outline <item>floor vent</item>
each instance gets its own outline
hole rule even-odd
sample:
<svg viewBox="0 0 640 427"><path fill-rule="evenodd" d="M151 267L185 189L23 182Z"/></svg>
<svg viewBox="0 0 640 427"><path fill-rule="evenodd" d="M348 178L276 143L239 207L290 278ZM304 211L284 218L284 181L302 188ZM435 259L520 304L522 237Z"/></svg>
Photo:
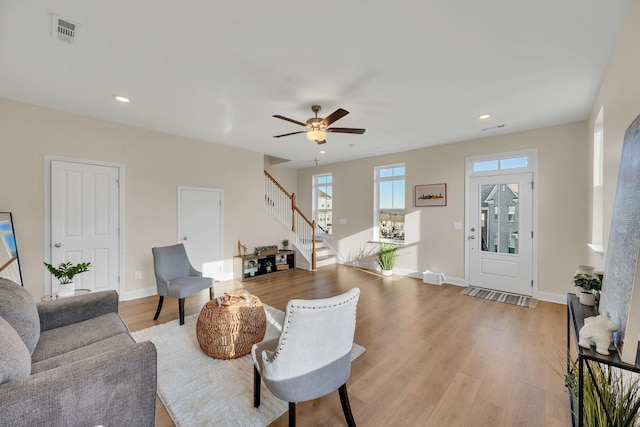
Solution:
<svg viewBox="0 0 640 427"><path fill-rule="evenodd" d="M77 24L53 14L52 15L52 37L55 37L64 42L71 44L75 42L76 34Z"/></svg>

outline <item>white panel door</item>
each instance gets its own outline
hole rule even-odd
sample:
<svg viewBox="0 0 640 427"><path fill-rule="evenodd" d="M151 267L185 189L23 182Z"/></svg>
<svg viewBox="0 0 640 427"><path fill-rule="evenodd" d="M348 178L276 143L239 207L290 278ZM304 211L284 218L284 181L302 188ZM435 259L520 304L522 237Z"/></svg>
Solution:
<svg viewBox="0 0 640 427"><path fill-rule="evenodd" d="M203 276L223 280L223 195L222 190L187 187L179 187L178 191L179 205L179 242L184 244L190 261L195 268L203 273Z"/></svg>
<svg viewBox="0 0 640 427"><path fill-rule="evenodd" d="M469 285L506 292L529 296L533 294L533 197L531 173L522 173L470 178L468 247L469 253Z"/></svg>
<svg viewBox="0 0 640 427"><path fill-rule="evenodd" d="M51 259L53 265L69 261L74 263L91 262L92 266L88 272L77 275L74 279L76 289L83 288L96 291L113 289L119 291L119 171L117 167L53 160L51 166Z"/></svg>

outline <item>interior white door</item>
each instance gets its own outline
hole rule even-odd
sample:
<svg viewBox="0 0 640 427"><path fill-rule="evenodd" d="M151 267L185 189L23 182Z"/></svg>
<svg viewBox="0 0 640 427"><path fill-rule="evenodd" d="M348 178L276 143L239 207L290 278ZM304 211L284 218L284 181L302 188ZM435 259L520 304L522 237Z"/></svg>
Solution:
<svg viewBox="0 0 640 427"><path fill-rule="evenodd" d="M523 295L532 296L533 288L533 197L531 173L520 173L470 178L468 218L469 285Z"/></svg>
<svg viewBox="0 0 640 427"><path fill-rule="evenodd" d="M218 280L223 280L223 195L222 190L202 188L180 187L178 191L179 205L179 241L184 244L186 250L191 263L198 270L202 272L204 277L212 277Z"/></svg>
<svg viewBox="0 0 640 427"><path fill-rule="evenodd" d="M53 160L51 166L51 256L52 264L57 265L62 262L90 262L92 266L89 271L78 275L74 279L75 287L96 290L119 290L119 177L119 169L115 167L83 163Z"/></svg>

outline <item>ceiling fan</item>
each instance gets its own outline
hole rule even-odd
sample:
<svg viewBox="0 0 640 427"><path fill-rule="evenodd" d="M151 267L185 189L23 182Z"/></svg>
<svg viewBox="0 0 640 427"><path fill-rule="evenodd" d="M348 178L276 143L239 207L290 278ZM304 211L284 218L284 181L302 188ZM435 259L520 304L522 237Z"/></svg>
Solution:
<svg viewBox="0 0 640 427"><path fill-rule="evenodd" d="M328 128L333 123L350 113L342 108L338 109L324 119L318 117L318 113L321 109L320 105L315 105L310 108L315 113L315 117L310 118L305 123L279 115L273 115L273 117L288 121L299 125L308 128L308 130L288 133L274 136L276 138L303 133L306 133L307 139L318 144L322 144L326 143L326 136L328 132L339 133L363 134L366 129L356 128L337 128L339 127Z"/></svg>

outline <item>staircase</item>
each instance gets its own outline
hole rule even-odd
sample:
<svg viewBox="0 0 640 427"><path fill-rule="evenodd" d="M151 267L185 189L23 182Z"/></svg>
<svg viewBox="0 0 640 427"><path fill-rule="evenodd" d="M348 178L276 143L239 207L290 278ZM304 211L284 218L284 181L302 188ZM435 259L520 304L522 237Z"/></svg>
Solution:
<svg viewBox="0 0 640 427"><path fill-rule="evenodd" d="M264 207L273 217L293 234L293 244L299 255L296 262L301 267L314 271L317 267L336 263L336 257L331 254L331 250L324 242L316 238L316 221L310 221L301 211L296 204L295 194L288 192L264 169L265 181ZM304 261L300 260L301 256Z"/></svg>
<svg viewBox="0 0 640 427"><path fill-rule="evenodd" d="M326 245L324 240L317 240L315 247L316 267L318 268L323 267L329 265L336 264L337 260L337 257L331 253L331 249Z"/></svg>

